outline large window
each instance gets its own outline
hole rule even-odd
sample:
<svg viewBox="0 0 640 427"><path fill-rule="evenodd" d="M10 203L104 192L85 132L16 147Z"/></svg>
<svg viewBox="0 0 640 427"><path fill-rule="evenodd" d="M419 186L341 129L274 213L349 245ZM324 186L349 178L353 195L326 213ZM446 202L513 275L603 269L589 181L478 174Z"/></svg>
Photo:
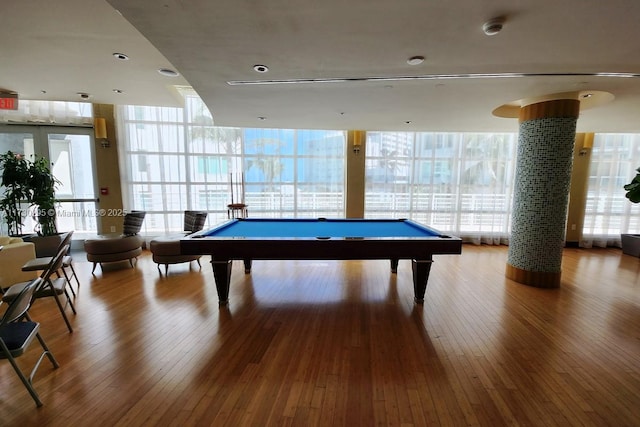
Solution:
<svg viewBox="0 0 640 427"><path fill-rule="evenodd" d="M582 245L587 247L593 245L603 246L608 245L620 245L620 233L640 233L640 206L632 203L625 197L624 185L630 182L636 173L636 168L640 167L640 134L596 134L592 151L585 216Z"/></svg>
<svg viewBox="0 0 640 427"><path fill-rule="evenodd" d="M510 220L517 141L517 134L368 132L367 142L365 213L367 217L408 217L430 225L439 230L453 233L477 242L504 242L510 232Z"/></svg>
<svg viewBox="0 0 640 427"><path fill-rule="evenodd" d="M144 227L149 232L181 229L183 210L207 210L209 226L227 219L227 206L231 201L230 174L245 173L245 201L252 217L341 217L345 216L344 193L344 156L346 135L345 131L235 128L216 127L209 112L198 97L186 95L185 109L128 106L119 108L119 128L123 130L124 149L120 149L125 205L128 209L138 209L147 211Z"/></svg>
<svg viewBox="0 0 640 427"><path fill-rule="evenodd" d="M153 232L181 229L183 211L188 208L209 211L208 226L227 220L227 206L231 201L230 176L242 172L245 178L245 201L252 217L343 217L345 213L345 130L307 130L215 127L210 113L196 94L186 96L185 109L126 106L119 108L118 121L123 146L120 151L125 208L147 210L146 231ZM506 243L509 238L518 133L461 133L367 132L365 167L365 216L369 218L411 218L477 243ZM640 206L630 203L624 196L623 185L631 179L640 163L640 135L596 134L593 151L584 229L584 244L619 244L619 233L640 233Z"/></svg>

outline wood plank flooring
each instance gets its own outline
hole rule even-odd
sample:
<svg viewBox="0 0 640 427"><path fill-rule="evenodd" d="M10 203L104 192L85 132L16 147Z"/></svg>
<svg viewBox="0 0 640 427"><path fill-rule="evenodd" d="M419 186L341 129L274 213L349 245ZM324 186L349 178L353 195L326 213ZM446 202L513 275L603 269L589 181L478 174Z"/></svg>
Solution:
<svg viewBox="0 0 640 427"><path fill-rule="evenodd" d="M0 360L0 425L11 426L388 426L640 426L640 261L615 249L566 249L563 262L563 281L561 289L535 289L505 279L507 247L464 245L462 256L436 256L423 305L414 304L410 261L401 261L396 275L390 273L388 261L255 261L251 275L244 275L241 262L234 262L229 305L220 309L207 256L200 271L195 263L170 266L168 277L162 277L146 251L135 268L113 265L93 275L81 252L73 257L82 285L75 301L78 314L69 314L75 331L68 333L53 300L37 300L30 312L61 365L56 371L44 360L33 382L45 405L38 409L7 362ZM38 356L36 342L18 362L29 368Z"/></svg>

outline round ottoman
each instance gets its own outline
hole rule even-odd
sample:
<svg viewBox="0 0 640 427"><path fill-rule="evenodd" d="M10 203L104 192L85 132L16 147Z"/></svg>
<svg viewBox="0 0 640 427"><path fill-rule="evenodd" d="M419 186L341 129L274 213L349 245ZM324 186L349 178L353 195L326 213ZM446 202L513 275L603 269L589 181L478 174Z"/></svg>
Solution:
<svg viewBox="0 0 640 427"><path fill-rule="evenodd" d="M161 263L165 265L165 275L168 273L168 264L173 264L196 261L201 268L201 265L199 259L202 255L185 255L181 253L180 246L180 239L184 237L183 233L182 235L170 235L157 237L151 240L149 248L152 253L153 261L158 264L158 270Z"/></svg>
<svg viewBox="0 0 640 427"><path fill-rule="evenodd" d="M97 264L127 260L129 260L130 265L134 267L133 260L142 253L143 238L138 235L103 235L85 240L84 247L88 261L93 262L92 275Z"/></svg>

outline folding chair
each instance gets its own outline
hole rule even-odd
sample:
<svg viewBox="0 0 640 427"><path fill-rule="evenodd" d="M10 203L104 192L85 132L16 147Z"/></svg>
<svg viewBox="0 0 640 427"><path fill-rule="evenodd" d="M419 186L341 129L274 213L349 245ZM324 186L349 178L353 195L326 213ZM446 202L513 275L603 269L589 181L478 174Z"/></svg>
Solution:
<svg viewBox="0 0 640 427"><path fill-rule="evenodd" d="M68 250L69 246L65 245L59 251L57 255L52 258L50 262L41 275L42 282L38 288L34 291L34 299L49 297L53 297L61 313L69 332L73 332L72 327L66 315L65 309L60 301L59 296L65 295L68 304L71 308L73 313L77 314L70 296L66 289L69 282L63 277L52 278L51 276L59 270L62 266L64 257ZM22 290L29 282L23 282L11 286L7 289L2 297L2 302L12 302Z"/></svg>
<svg viewBox="0 0 640 427"><path fill-rule="evenodd" d="M12 300L0 321L0 359L7 359L29 392L38 407L43 405L33 386L33 379L37 370L46 354L55 369L60 366L39 333L39 323L32 321L28 314L35 290L42 285L42 278L36 278L26 284ZM15 358L19 357L24 354L35 336L44 350L27 378L17 364Z"/></svg>
<svg viewBox="0 0 640 427"><path fill-rule="evenodd" d="M47 256L40 256L34 259L30 260L22 266L22 271L40 271L46 269L52 259L60 250L65 244L70 246L72 237L74 231L72 230L64 234L58 246L54 251L44 254ZM72 258L69 251L63 259L63 263L60 269L71 286L71 279L74 277L79 291L80 283L72 263ZM70 289L74 297L77 295L70 285ZM68 267L71 271L71 276L67 271ZM59 278L60 276L59 271L55 271Z"/></svg>
<svg viewBox="0 0 640 427"><path fill-rule="evenodd" d="M76 288L79 292L80 283L77 275L73 266L73 259L71 255L70 249L63 258L62 268L61 269L63 273L70 286L72 278L75 278L76 286L77 284ZM72 286L70 288L70 289L74 297L76 296ZM71 230L69 238L69 242L71 239L71 235L74 233ZM71 275L68 274L67 269L68 267L71 271ZM69 245L70 248L70 242Z"/></svg>

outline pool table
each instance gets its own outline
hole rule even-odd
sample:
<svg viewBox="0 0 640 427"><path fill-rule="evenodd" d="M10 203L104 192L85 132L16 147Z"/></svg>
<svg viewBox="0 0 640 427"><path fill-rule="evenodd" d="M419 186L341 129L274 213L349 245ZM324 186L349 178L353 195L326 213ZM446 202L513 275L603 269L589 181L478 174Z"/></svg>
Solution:
<svg viewBox="0 0 640 427"><path fill-rule="evenodd" d="M412 259L414 298L417 303L423 303L433 254L461 254L461 239L447 235L408 219L381 220L377 219L269 219L246 218L229 220L210 230L204 230L181 239L181 254L210 255L220 306L228 303L232 260L244 260L245 273L250 273L252 260L343 260L390 259L392 273L397 271L398 259Z"/></svg>

